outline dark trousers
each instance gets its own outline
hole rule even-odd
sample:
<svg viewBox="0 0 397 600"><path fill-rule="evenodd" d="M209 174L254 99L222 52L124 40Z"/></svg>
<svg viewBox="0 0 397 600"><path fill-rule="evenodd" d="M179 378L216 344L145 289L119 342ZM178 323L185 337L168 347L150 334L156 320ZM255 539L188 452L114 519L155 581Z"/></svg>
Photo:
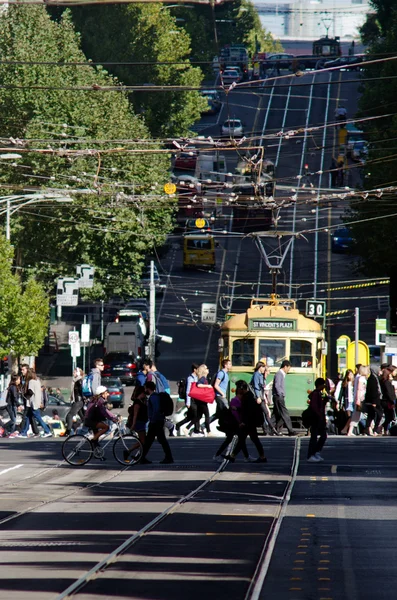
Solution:
<svg viewBox="0 0 397 600"><path fill-rule="evenodd" d="M148 431L146 437L143 449L143 459L147 455L155 439L160 443L164 451L166 459L173 460L171 450L168 442L165 436L164 429L164 420L159 422L149 423Z"/></svg>
<svg viewBox="0 0 397 600"><path fill-rule="evenodd" d="M327 421L323 420L315 419L312 424L310 429L311 435L308 450L308 459L312 456L321 451L327 439L326 422Z"/></svg>
<svg viewBox="0 0 397 600"><path fill-rule="evenodd" d="M384 409L385 420L383 424L384 431L387 432L388 430L389 425L395 418L395 409L393 408L389 408L387 405Z"/></svg>
<svg viewBox="0 0 397 600"><path fill-rule="evenodd" d="M208 403L202 401L196 400L197 413L194 430L195 433L200 433L200 419L204 416L205 423L205 427L208 433L210 432L210 419L209 414Z"/></svg>
<svg viewBox="0 0 397 600"><path fill-rule="evenodd" d="M75 401L72 405L66 416L65 420L66 422L66 427L68 434L72 429L73 417L78 414L83 422L84 418L84 414L83 409L84 404L82 400L79 401Z"/></svg>
<svg viewBox="0 0 397 600"><path fill-rule="evenodd" d="M232 431L231 431L226 434L226 438L225 439L219 448L216 453L216 456L220 456L222 453L229 445L232 441L235 435L239 435L240 432ZM248 458L249 454L247 448L245 438L241 440L240 447L241 451L242 451L245 458ZM237 442L236 448L238 447L237 446L239 442Z"/></svg>
<svg viewBox="0 0 397 600"><path fill-rule="evenodd" d="M243 448L246 444L246 439L248 435L255 446L258 452L259 456L264 456L264 450L258 436L256 426L251 426L249 427L245 427L240 431L239 438L234 453L236 457L240 450L243 450Z"/></svg>
<svg viewBox="0 0 397 600"><path fill-rule="evenodd" d="M378 432L379 428L380 422L383 416L383 411L382 407L377 405L373 406L367 403L365 407L367 411L366 429L371 426L372 421L374 421L374 431Z"/></svg>
<svg viewBox="0 0 397 600"><path fill-rule="evenodd" d="M8 404L7 407L7 411L9 415L10 419L9 433L11 433L15 432L16 428L16 406L12 404Z"/></svg>
<svg viewBox="0 0 397 600"><path fill-rule="evenodd" d="M197 419L197 408L196 401L192 399L191 400L191 406L189 407L188 408L186 417L181 421L177 423L176 427L178 431L179 430L181 426L185 425L187 423L191 423L195 424L195 423Z"/></svg>
<svg viewBox="0 0 397 600"><path fill-rule="evenodd" d="M25 407L24 410L20 427L21 432L26 430L27 431L29 427L29 422L27 426L26 425L26 420L28 420L29 421L34 435L38 435L39 432L38 427L34 418L33 419L33 414L29 407Z"/></svg>
<svg viewBox="0 0 397 600"><path fill-rule="evenodd" d="M228 404L227 399L219 396L216 396L215 400L217 406L216 411L210 420L211 423L218 419L220 415L223 410L228 408Z"/></svg>
<svg viewBox="0 0 397 600"><path fill-rule="evenodd" d="M289 433L294 433L290 416L285 404L285 398L281 396L273 396L273 414L275 422L275 428L278 434L280 432L284 423Z"/></svg>

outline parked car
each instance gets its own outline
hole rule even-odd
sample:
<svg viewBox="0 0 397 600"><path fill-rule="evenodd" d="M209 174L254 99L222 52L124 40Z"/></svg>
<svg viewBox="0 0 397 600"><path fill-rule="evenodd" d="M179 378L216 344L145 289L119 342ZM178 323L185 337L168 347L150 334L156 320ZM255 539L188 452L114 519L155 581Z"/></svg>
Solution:
<svg viewBox="0 0 397 600"><path fill-rule="evenodd" d="M161 278L159 274L156 266L154 266L154 283L156 290L156 294L163 294L166 287L161 281ZM150 270L150 266L145 266L141 279L141 285L145 290L149 291L150 287L150 279L151 275Z"/></svg>
<svg viewBox="0 0 397 600"><path fill-rule="evenodd" d="M120 379L122 383L129 385L133 385L138 368L136 356L132 353L116 352L111 352L104 356L104 369L102 375L103 378L110 377L115 377Z"/></svg>
<svg viewBox="0 0 397 600"><path fill-rule="evenodd" d="M175 156L174 167L175 169L186 170L194 170L196 165L197 159L198 154L196 148L191 148Z"/></svg>
<svg viewBox="0 0 397 600"><path fill-rule="evenodd" d="M244 127L240 119L228 119L222 124L221 129L221 135L223 136L242 137L244 134Z"/></svg>
<svg viewBox="0 0 397 600"><path fill-rule="evenodd" d="M125 399L124 396L124 388L121 379L118 377L102 377L101 381L102 385L106 386L109 392L109 400L115 408L123 408Z"/></svg>
<svg viewBox="0 0 397 600"><path fill-rule="evenodd" d="M323 66L323 68L327 68L338 67L344 65L349 68L350 71L355 70L361 70L363 61L363 56L343 56L332 60L326 61ZM341 70L344 70L342 66Z"/></svg>
<svg viewBox="0 0 397 600"><path fill-rule="evenodd" d="M206 99L208 103L208 106L206 110L203 110L201 114L205 115L206 114L215 114L220 111L222 105L219 94L216 90L203 90L202 93L202 97Z"/></svg>
<svg viewBox="0 0 397 600"><path fill-rule="evenodd" d="M293 54L283 53L273 53L275 54L268 55L265 64L265 68L291 69L292 62L295 57Z"/></svg>
<svg viewBox="0 0 397 600"><path fill-rule="evenodd" d="M148 301L144 298L130 298L125 305L125 310L134 310L139 311L142 315L143 318L147 320L148 319L149 311L149 305Z"/></svg>
<svg viewBox="0 0 397 600"><path fill-rule="evenodd" d="M237 70L225 70L222 75L222 80L224 84L231 84L235 82L238 83L240 80L240 76Z"/></svg>
<svg viewBox="0 0 397 600"><path fill-rule="evenodd" d="M65 421L66 415L69 411L71 407L71 403L52 395L49 395L47 404L46 408L41 413L50 417L54 416L52 411L55 409L58 411L59 416L62 421Z"/></svg>
<svg viewBox="0 0 397 600"><path fill-rule="evenodd" d="M354 239L352 235L351 230L347 227L342 227L335 230L332 236L332 240L331 245L332 252L338 253L342 253L347 252L353 247L354 243Z"/></svg>

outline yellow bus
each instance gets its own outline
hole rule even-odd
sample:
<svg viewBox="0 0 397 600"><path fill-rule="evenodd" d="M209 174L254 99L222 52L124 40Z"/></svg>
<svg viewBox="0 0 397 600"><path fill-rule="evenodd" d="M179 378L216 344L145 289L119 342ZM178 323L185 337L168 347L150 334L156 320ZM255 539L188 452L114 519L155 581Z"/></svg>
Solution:
<svg viewBox="0 0 397 600"><path fill-rule="evenodd" d="M195 234L188 234L183 237L183 266L185 269L192 268L214 268L216 263L215 252L216 243L213 236L208 234L199 233Z"/></svg>

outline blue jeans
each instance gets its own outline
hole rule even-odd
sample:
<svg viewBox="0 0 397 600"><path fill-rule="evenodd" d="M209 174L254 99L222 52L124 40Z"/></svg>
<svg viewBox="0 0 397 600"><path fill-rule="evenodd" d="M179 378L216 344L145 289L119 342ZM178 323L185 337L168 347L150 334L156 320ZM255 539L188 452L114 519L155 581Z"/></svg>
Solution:
<svg viewBox="0 0 397 600"><path fill-rule="evenodd" d="M32 418L36 420L43 429L45 433L51 433L51 429L49 427L43 420L41 416L40 409L33 409L32 407L28 407L27 416L23 430L21 432L22 435L26 435L29 427L30 418Z"/></svg>

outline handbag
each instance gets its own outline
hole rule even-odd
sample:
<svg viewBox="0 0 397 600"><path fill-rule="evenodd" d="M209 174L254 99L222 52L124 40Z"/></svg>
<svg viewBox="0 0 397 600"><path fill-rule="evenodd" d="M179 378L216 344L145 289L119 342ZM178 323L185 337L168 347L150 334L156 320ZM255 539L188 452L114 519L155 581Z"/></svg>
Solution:
<svg viewBox="0 0 397 600"><path fill-rule="evenodd" d="M196 400L208 403L213 403L215 399L215 390L211 387L202 388L198 387L196 382L193 382L190 389L189 393L189 397Z"/></svg>

